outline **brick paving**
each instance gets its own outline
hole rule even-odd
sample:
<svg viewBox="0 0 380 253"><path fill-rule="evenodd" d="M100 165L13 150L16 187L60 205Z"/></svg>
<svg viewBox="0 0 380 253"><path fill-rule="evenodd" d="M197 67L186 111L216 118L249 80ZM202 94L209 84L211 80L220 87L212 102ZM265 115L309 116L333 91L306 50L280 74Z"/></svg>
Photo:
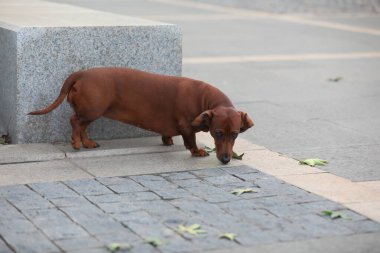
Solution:
<svg viewBox="0 0 380 253"><path fill-rule="evenodd" d="M194 171L122 177L96 178L0 187L0 252L18 252L22 253L35 252L108 252L105 245L115 242L127 242L134 246L130 252L189 252L257 245L271 243L375 232L380 232L380 224L370 220L338 204L283 182L273 177L246 166L239 167L215 168ZM177 227L181 224L200 224L208 233L196 236L178 232ZM334 219L321 215L322 210L339 211L346 214L350 219ZM246 193L239 196L231 194L231 189L252 187L257 193ZM150 237L158 238L166 243L156 248L143 241ZM219 235L226 232L238 234L235 242L220 238Z"/></svg>

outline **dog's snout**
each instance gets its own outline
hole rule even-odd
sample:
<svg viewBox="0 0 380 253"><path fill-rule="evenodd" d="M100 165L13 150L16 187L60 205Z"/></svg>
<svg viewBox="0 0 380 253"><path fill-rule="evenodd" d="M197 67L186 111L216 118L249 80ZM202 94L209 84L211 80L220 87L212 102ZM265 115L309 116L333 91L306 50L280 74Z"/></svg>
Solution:
<svg viewBox="0 0 380 253"><path fill-rule="evenodd" d="M227 164L230 160L230 156L227 154L223 154L223 155L220 160L223 164Z"/></svg>

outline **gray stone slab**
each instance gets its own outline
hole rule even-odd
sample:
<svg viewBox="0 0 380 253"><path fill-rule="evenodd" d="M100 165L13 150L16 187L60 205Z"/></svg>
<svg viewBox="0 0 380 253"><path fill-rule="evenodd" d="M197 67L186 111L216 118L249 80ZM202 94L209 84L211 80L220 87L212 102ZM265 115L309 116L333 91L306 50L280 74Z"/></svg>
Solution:
<svg viewBox="0 0 380 253"><path fill-rule="evenodd" d="M31 162L10 164L6 164L0 165L0 174L2 175L0 178L0 185L10 185L21 184L36 183L54 181L59 181L72 179L85 178L92 178L93 176L86 172L69 161L65 159L60 160L54 160L39 162Z"/></svg>
<svg viewBox="0 0 380 253"><path fill-rule="evenodd" d="M50 144L31 144L25 145L0 145L0 164L23 162L44 161L48 160L61 159L65 158L65 154L61 151Z"/></svg>
<svg viewBox="0 0 380 253"><path fill-rule="evenodd" d="M60 182L46 182L48 183L43 183L29 184L30 187L44 197L48 199L61 198L74 197L78 197L78 194L72 190L62 183Z"/></svg>
<svg viewBox="0 0 380 253"><path fill-rule="evenodd" d="M114 179L106 178L98 178L97 181L98 181L105 185L113 191L117 193L136 192L146 191L147 189L142 186L142 185L137 183L131 179L129 178L112 178Z"/></svg>
<svg viewBox="0 0 380 253"><path fill-rule="evenodd" d="M70 251L82 249L92 250L94 248L103 247L104 245L99 241L96 238L89 236L85 237L78 237L65 239L59 240L54 241L60 248L67 252Z"/></svg>
<svg viewBox="0 0 380 253"><path fill-rule="evenodd" d="M69 117L72 112L68 105L64 104L52 113L45 116L26 116L29 111L42 108L51 103L56 98L65 79L70 74L75 71L102 66L114 66L135 68L152 72L171 75L181 75L181 32L178 26L83 9L38 1L32 2L43 9L47 8L54 9L54 6L62 11L41 18L41 13L32 8L24 17L16 14L22 13L22 9L16 5L5 5L7 13L2 14L0 36L3 43L7 47L1 47L1 65L6 75L2 75L0 104L1 128L10 134L13 143L70 141L71 129L69 122ZM127 125L104 119L100 119L89 127L89 132L92 137L106 139L113 138L147 136L152 133Z"/></svg>
<svg viewBox="0 0 380 253"><path fill-rule="evenodd" d="M105 194L112 193L112 191L106 187L104 185L93 179L80 179L78 180L69 180L64 182L66 185L78 193L82 195L101 195Z"/></svg>
<svg viewBox="0 0 380 253"><path fill-rule="evenodd" d="M13 251L5 244L3 240L0 240L0 252L5 253L12 253Z"/></svg>
<svg viewBox="0 0 380 253"><path fill-rule="evenodd" d="M56 240L69 238L80 237L85 237L89 234L81 227L68 218L64 213L59 210L55 209L46 209L44 210L27 210L23 213L46 235L52 240Z"/></svg>
<svg viewBox="0 0 380 253"><path fill-rule="evenodd" d="M36 231L32 233L21 233L17 234L7 233L3 234L2 236L9 245L17 252L33 253L50 252L60 252L59 248L55 245L44 235L40 231Z"/></svg>
<svg viewBox="0 0 380 253"><path fill-rule="evenodd" d="M6 199L19 209L22 210L37 209L41 209L50 208L54 207L49 201L30 189L24 185L15 185L17 186L12 186L0 187L0 195Z"/></svg>

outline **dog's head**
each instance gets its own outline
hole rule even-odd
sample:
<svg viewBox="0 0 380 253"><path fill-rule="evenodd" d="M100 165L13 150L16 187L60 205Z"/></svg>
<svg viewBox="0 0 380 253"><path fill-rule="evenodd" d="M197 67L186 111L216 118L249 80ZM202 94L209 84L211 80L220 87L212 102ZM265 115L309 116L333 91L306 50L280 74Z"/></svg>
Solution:
<svg viewBox="0 0 380 253"><path fill-rule="evenodd" d="M211 136L214 138L216 150L217 157L223 164L227 164L230 160L232 156L234 142L238 135L254 125L253 120L245 112L239 111L232 107L217 107L217 108L203 112L192 121L192 126L202 131L206 132L210 131Z"/></svg>

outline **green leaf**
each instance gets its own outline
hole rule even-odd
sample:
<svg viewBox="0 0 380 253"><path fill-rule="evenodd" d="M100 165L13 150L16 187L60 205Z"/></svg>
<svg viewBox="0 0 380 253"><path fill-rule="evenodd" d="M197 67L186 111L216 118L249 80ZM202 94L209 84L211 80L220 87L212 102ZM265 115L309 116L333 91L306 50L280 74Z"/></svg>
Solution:
<svg viewBox="0 0 380 253"><path fill-rule="evenodd" d="M179 225L178 224L177 231L182 233L185 232L193 235L204 234L208 232L206 231L201 229L201 225L197 224L195 224L188 226L183 225Z"/></svg>
<svg viewBox="0 0 380 253"><path fill-rule="evenodd" d="M237 240L236 239L236 237L237 235L233 233L225 233L219 236L219 238L223 239L227 239L233 241Z"/></svg>
<svg viewBox="0 0 380 253"><path fill-rule="evenodd" d="M239 196L242 194L247 193L257 193L257 191L254 191L253 188L237 188L239 189L235 189L231 191L231 193L236 195Z"/></svg>
<svg viewBox="0 0 380 253"><path fill-rule="evenodd" d="M205 146L204 147L205 151L209 154L216 151L216 148L212 148Z"/></svg>
<svg viewBox="0 0 380 253"><path fill-rule="evenodd" d="M147 243L153 246L153 247L157 247L164 244L164 242L157 238L146 238L145 241L145 243Z"/></svg>
<svg viewBox="0 0 380 253"><path fill-rule="evenodd" d="M348 216L346 214L336 211L325 210L321 212L324 215L328 216L332 219L342 218L344 219L348 219Z"/></svg>
<svg viewBox="0 0 380 253"><path fill-rule="evenodd" d="M233 153L232 158L235 159L242 160L242 158L244 155L244 153L243 153L239 155L236 155L238 154L233 151Z"/></svg>
<svg viewBox="0 0 380 253"><path fill-rule="evenodd" d="M130 250L133 247L128 243L111 243L107 245L107 249L112 253L120 251Z"/></svg>
<svg viewBox="0 0 380 253"><path fill-rule="evenodd" d="M329 162L327 161L322 159L316 158L309 158L311 159L299 160L299 164L304 165L308 165L314 167L315 165L319 165L324 166Z"/></svg>

